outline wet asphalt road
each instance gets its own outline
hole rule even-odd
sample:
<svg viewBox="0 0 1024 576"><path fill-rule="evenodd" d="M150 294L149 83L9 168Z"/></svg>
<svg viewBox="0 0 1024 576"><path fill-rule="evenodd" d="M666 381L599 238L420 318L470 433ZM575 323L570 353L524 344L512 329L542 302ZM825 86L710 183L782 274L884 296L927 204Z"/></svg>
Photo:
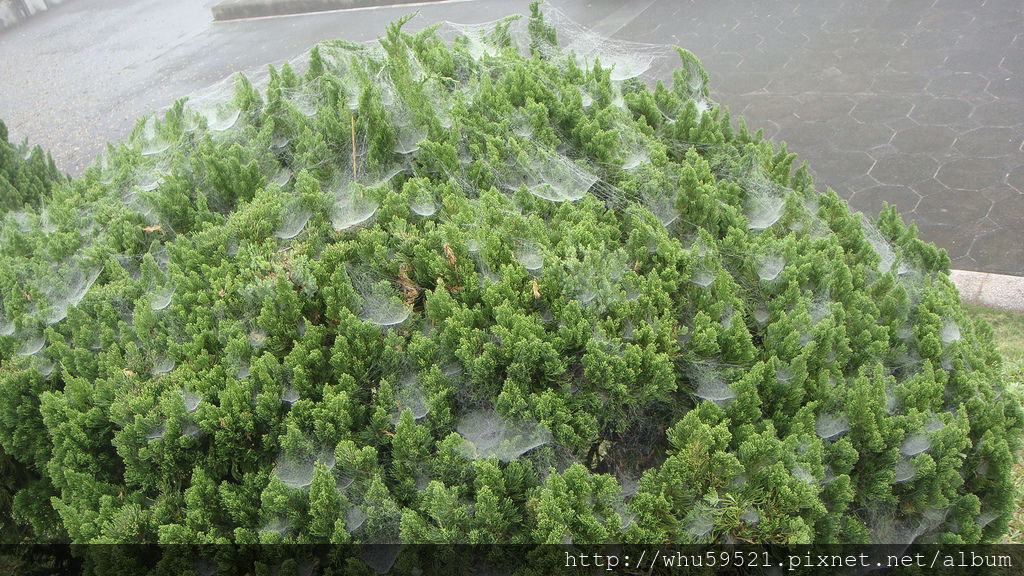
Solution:
<svg viewBox="0 0 1024 576"><path fill-rule="evenodd" d="M552 4L574 20L615 38L684 46L698 55L709 72L713 97L772 138L784 141L809 164L819 185L833 187L857 209L874 216L884 200L894 204L920 227L923 237L947 249L958 268L1024 275L1024 42L1024 4L1017 0L798 0L760 1L554 0ZM381 34L389 22L416 9L421 13L408 27L415 29L440 20L477 24L528 10L528 1L478 0L214 23L209 12L214 0L72 0L0 34L0 113L15 139L24 137L51 150L61 168L79 175L108 142L126 138L138 118L239 71L251 72L297 57L322 39L370 40Z"/></svg>

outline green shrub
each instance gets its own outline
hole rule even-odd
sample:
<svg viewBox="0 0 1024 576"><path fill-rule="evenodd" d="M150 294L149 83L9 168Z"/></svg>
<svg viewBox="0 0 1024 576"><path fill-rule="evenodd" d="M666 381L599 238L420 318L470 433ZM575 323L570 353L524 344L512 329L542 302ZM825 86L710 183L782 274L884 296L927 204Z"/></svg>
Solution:
<svg viewBox="0 0 1024 576"><path fill-rule="evenodd" d="M66 182L65 178L56 168L51 157L38 147L30 147L25 143L16 146L8 142L7 126L0 120L0 217L8 221L5 226L23 229L28 226L30 217L25 208L30 208L35 215L46 215L45 203L54 185ZM15 494L33 483L33 473L0 448L0 543L19 541L25 535L11 520L11 508ZM0 331L5 337L12 334L13 326L0 317ZM0 366L6 364L6 356L0 362ZM46 505L44 501L32 505ZM7 282L2 282L6 292ZM28 497L29 492L25 492L23 497ZM47 496L41 495L44 500Z"/></svg>
<svg viewBox="0 0 1024 576"><path fill-rule="evenodd" d="M0 214L30 206L38 210L42 201L48 196L54 184L64 180L64 176L57 170L52 158L38 147L30 147L24 143L17 146L8 142L8 133L6 125L0 120Z"/></svg>
<svg viewBox="0 0 1024 576"><path fill-rule="evenodd" d="M159 118L150 118L82 178L55 187L43 214L31 202L23 219L5 219L0 259L4 335L0 340L0 447L18 463L3 475L19 474L11 519L36 539L84 542L710 542L971 542L995 540L1006 530L1013 504L1012 455L1019 446L1022 412L1004 386L989 330L966 317L947 274L949 259L887 208L874 223L854 213L832 191L816 192L805 167L793 170L794 155L749 132L708 99L706 76L693 55L681 49L673 84L649 89L632 76L660 54L591 53L583 60L554 46L555 31L536 9L529 23L531 56L521 56L515 19L465 33L449 45L432 29L410 36L396 23L376 48L329 42L312 50L307 70L271 69L264 90L239 78L232 99L181 102Z"/></svg>

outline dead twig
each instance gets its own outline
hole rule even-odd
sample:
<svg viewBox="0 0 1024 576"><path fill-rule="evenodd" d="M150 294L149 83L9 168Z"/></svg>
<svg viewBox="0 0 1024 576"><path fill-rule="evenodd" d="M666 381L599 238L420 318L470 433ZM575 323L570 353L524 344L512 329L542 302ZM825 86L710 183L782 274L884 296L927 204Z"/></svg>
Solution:
<svg viewBox="0 0 1024 576"><path fill-rule="evenodd" d="M408 273L411 267L408 263L402 263L399 268L398 277L399 283L405 299L406 304L413 304L418 297L420 292L419 287L409 278Z"/></svg>

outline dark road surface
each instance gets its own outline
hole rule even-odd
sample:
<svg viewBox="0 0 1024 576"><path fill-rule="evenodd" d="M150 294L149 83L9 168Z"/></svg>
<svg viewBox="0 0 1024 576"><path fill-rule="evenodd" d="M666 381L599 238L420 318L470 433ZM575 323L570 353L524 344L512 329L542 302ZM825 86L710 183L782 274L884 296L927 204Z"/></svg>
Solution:
<svg viewBox="0 0 1024 576"><path fill-rule="evenodd" d="M884 201L894 204L921 229L923 237L949 250L955 268L1024 275L1024 3L1017 0L862 0L740 1L616 0L551 2L573 20L617 39L680 45L700 57L711 77L712 97L776 140L784 141L809 164L820 187L831 186L858 209L874 217ZM61 168L78 175L102 150L105 142L126 138L138 118L239 71L255 72L299 56L319 40L338 38L355 41L373 40L396 18L418 9L420 15L408 27L413 30L441 20L477 24L528 10L528 1L478 0L214 23L210 11L213 1L74 0L0 33L0 117L8 123L13 139L25 138L52 151Z"/></svg>

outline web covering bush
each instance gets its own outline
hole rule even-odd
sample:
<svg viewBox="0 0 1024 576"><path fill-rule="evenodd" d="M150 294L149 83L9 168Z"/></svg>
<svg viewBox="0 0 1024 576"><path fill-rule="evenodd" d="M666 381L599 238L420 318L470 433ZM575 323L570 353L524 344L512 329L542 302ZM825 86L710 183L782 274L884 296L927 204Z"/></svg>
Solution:
<svg viewBox="0 0 1024 576"><path fill-rule="evenodd" d="M816 192L805 167L793 170L794 155L749 131L708 98L707 76L689 51L602 41L577 29L559 46L560 15L534 7L533 16L481 26L441 26L408 35L397 22L377 44L320 43L304 63L269 70L262 87L238 77L229 99L221 91L180 102L161 116L146 119L81 178L56 187L45 204L4 218L0 254L3 335L0 339L0 445L10 462L11 518L31 540L79 542L712 542L976 542L996 539L1006 530L1015 490L1009 472L1021 429L1020 406L1004 389L989 330L966 317L947 274L949 259L887 208L875 222L852 213L832 191ZM639 76L670 56L681 62L670 86L645 86Z"/></svg>
<svg viewBox="0 0 1024 576"><path fill-rule="evenodd" d="M31 218L35 216L40 227L52 229L54 225L45 203L53 187L64 181L65 177L57 170L51 157L38 147L31 147L26 143L17 145L10 142L6 125L0 120L0 218L7 222L6 226L27 230L31 225ZM18 541L19 533L10 515L13 497L31 478L31 471L0 448L0 533L5 535L4 540ZM22 342L17 351L28 354L46 343L41 337L34 337ZM4 316L0 316L0 337L11 337L16 327ZM81 286L76 282L69 297L77 298L79 293L75 286ZM4 365L6 360L0 360L0 366ZM62 288L70 288L63 283Z"/></svg>

